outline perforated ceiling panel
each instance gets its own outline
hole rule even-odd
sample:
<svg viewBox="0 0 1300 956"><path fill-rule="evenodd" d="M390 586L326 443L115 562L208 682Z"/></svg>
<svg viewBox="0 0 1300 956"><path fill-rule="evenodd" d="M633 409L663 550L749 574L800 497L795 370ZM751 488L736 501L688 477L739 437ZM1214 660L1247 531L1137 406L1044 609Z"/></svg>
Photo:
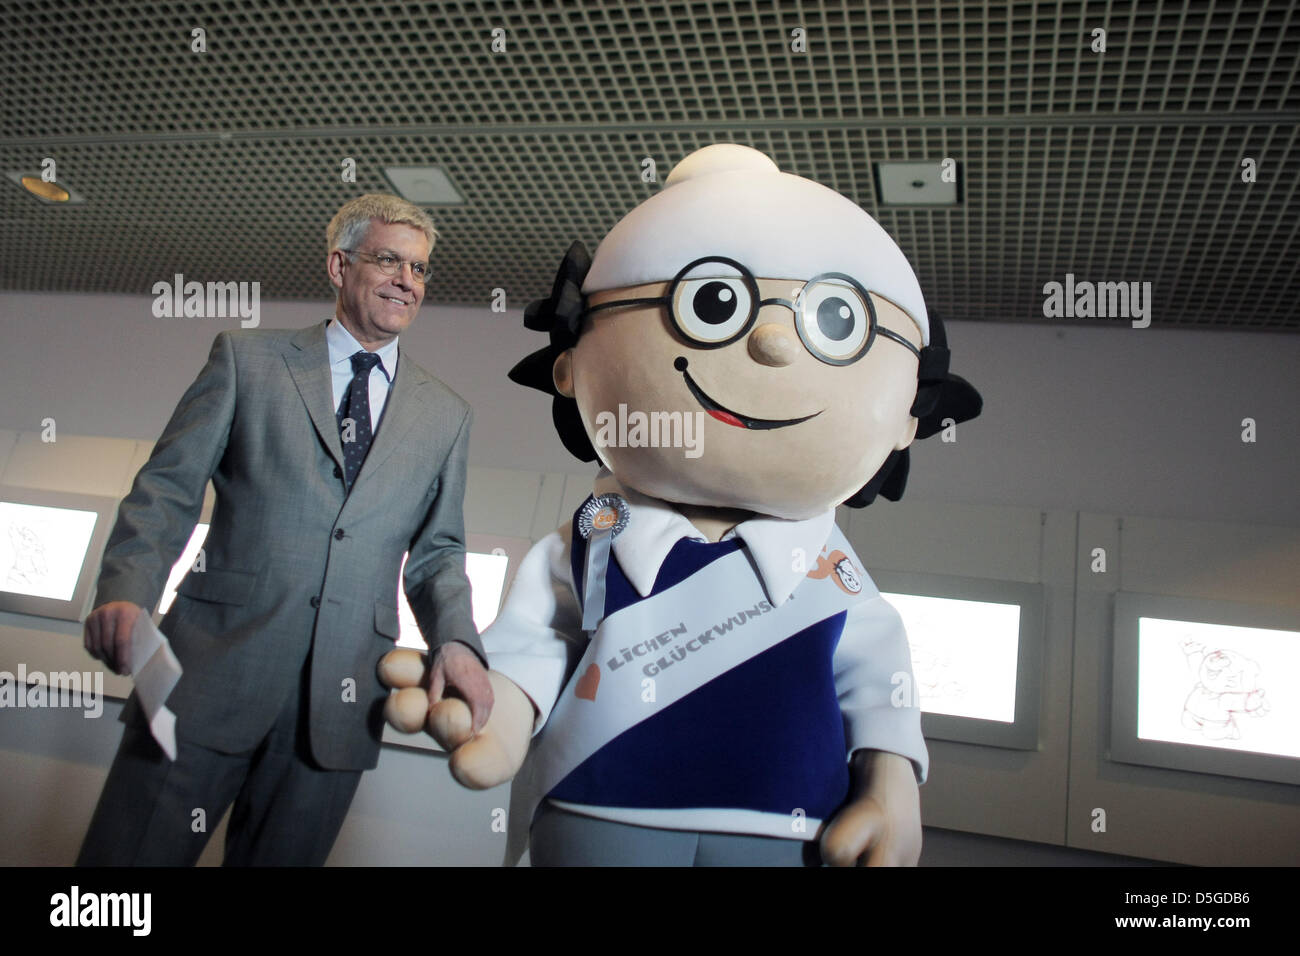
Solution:
<svg viewBox="0 0 1300 956"><path fill-rule="evenodd" d="M386 190L385 164L441 164L467 202L432 210L440 231L428 301L488 304L492 288L506 288L512 308L547 289L563 249L576 237L593 246L619 217L661 185L641 182L641 161L653 157L661 180L681 156L709 142L736 141L767 151L783 169L824 182L862 204L893 234L915 265L931 309L951 319L1043 322L1044 284L1051 281L1151 282L1153 324L1244 329L1297 329L1300 17L1294 3L870 3L570 3L9 3L0 8L0 170L35 171L48 156L85 205L53 208L0 181L0 281L5 289L146 293L160 279L260 280L263 297L328 297L323 271L324 227L340 203L360 192ZM877 206L872 162L955 158L962 180L959 206L922 209ZM342 182L340 163L356 159L356 183ZM1255 160L1257 181L1242 182L1242 159ZM191 50L195 28L205 31L206 53ZM1097 27L1105 29L1105 53L1092 51ZM504 51L492 52L494 29L504 30Z"/></svg>

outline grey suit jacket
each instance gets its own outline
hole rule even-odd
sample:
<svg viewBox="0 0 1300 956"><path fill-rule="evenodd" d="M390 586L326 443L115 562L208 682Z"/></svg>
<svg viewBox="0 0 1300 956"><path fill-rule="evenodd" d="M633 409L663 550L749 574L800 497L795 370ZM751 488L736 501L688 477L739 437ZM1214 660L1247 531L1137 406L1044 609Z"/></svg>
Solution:
<svg viewBox="0 0 1300 956"><path fill-rule="evenodd" d="M167 704L177 714L177 736L226 752L248 751L266 734L310 661L310 743L315 760L328 769L368 769L377 765L385 689L376 676L376 664L398 637L397 583L403 551L410 551L402 584L422 632L433 648L458 639L483 654L472 619L470 588L464 569L463 501L471 411L463 400L403 353L370 450L350 493L344 495L342 447L333 401L324 323L306 329L226 331L216 336L207 364L182 399L121 507L104 555L95 603L124 599L152 609L200 514L206 484L211 477L217 498L205 546L205 570L188 572L162 625L185 671Z"/></svg>

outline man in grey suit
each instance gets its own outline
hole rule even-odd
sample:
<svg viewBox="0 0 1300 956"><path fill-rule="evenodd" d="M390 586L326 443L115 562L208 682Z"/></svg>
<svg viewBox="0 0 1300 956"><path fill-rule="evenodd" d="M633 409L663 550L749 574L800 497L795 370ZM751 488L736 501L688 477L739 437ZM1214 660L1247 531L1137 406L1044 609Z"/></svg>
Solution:
<svg viewBox="0 0 1300 956"><path fill-rule="evenodd" d="M120 510L103 559L95 609L85 621L86 650L121 673L128 671L130 633L138 616L154 605L200 514L206 484L211 478L217 495L201 568L188 572L162 625L184 670L166 705L176 714L177 760L170 761L155 742L134 693L122 715L127 727L77 862L82 865L193 865L225 809L234 803L226 841L225 865L323 865L365 770L377 765L385 691L375 665L398 637L397 585L403 552L409 551L402 584L422 632L435 654L430 676L432 702L450 687L470 703L476 728L482 728L493 701L472 616L464 559L463 499L471 412L464 401L398 349L397 339L421 305L435 233L427 213L397 197L373 193L345 203L328 227L328 274L338 293L334 321L301 330L244 330L219 333L203 370L184 396Z"/></svg>

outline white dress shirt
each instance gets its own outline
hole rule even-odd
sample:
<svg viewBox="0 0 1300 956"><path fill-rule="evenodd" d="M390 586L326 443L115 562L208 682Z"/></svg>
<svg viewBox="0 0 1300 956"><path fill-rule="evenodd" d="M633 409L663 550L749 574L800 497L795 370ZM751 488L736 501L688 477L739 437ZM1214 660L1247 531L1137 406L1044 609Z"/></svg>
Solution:
<svg viewBox="0 0 1300 956"><path fill-rule="evenodd" d="M333 408L337 413L347 389L355 374L351 364L351 355L365 350L339 321L331 319L326 327L326 339L329 351L333 396ZM380 419L396 373L398 358L398 336L374 352L381 359L370 372L369 397L372 434Z"/></svg>

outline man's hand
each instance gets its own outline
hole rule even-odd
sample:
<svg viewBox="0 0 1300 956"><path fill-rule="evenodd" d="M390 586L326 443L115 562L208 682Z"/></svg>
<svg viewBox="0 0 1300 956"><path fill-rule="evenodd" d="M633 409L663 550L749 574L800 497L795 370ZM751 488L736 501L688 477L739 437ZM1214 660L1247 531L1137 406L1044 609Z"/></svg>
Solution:
<svg viewBox="0 0 1300 956"><path fill-rule="evenodd" d="M537 712L531 700L517 685L499 673L484 670L470 648L453 643L443 647L426 673L426 657L415 650L396 648L379 661L378 674L383 683L394 690L385 705L385 716L391 725L405 733L415 732L422 725L450 756L449 768L454 778L467 788L486 789L510 780L517 772L527 753ZM452 686L462 695L475 694L480 702L486 697L487 714L482 727L473 727L470 705L458 697L444 696L441 691ZM486 694L476 685L481 677L486 686Z"/></svg>
<svg viewBox="0 0 1300 956"><path fill-rule="evenodd" d="M447 688L453 689L469 705L472 721L471 734L479 734L486 725L494 704L494 692L486 670L475 653L467 646L456 640L440 647L434 657L430 671L429 700L430 708L442 701Z"/></svg>
<svg viewBox="0 0 1300 956"><path fill-rule="evenodd" d="M915 866L919 860L922 838L918 789L911 762L900 755L879 751L860 750L854 753L851 766L853 799L832 819L822 835L820 844L822 859L831 866Z"/></svg>
<svg viewBox="0 0 1300 956"><path fill-rule="evenodd" d="M105 663L118 674L129 673L130 653L130 637L136 622L143 609L134 603L123 601L114 601L101 605L93 610L84 623L83 644L91 656Z"/></svg>

